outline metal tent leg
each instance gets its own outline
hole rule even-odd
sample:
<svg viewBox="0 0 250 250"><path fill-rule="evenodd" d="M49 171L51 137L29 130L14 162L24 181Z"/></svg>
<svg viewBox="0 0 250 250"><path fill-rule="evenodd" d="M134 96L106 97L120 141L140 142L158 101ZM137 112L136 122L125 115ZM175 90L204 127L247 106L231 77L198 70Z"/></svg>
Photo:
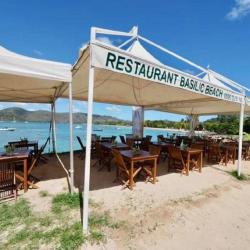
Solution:
<svg viewBox="0 0 250 250"><path fill-rule="evenodd" d="M73 112L72 95L72 84L70 81L69 86L69 122L70 146L70 171L69 169L70 175L70 189L71 193L74 192L74 158L73 141Z"/></svg>
<svg viewBox="0 0 250 250"><path fill-rule="evenodd" d="M245 105L243 102L241 105L240 114L239 131L239 137L238 154L238 162L237 171L239 177L241 175L242 155L242 147L243 135L243 131L244 115L244 109Z"/></svg>
<svg viewBox="0 0 250 250"><path fill-rule="evenodd" d="M88 104L87 123L86 146L85 165L84 182L83 199L84 203L83 204L83 229L84 233L88 233L88 224L89 204L89 194L90 178L91 148L91 144L92 124L93 104L93 98L94 78L94 68L90 66L89 72L89 76L88 97Z"/></svg>

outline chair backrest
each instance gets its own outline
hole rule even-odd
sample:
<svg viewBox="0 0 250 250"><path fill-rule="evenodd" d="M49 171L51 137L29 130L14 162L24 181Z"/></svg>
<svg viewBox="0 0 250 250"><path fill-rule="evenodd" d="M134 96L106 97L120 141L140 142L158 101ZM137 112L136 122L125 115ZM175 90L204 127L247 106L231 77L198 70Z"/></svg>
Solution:
<svg viewBox="0 0 250 250"><path fill-rule="evenodd" d="M83 144L81 138L78 136L76 136L78 141L80 145L82 150L85 150L86 148Z"/></svg>
<svg viewBox="0 0 250 250"><path fill-rule="evenodd" d="M162 135L158 135L157 138L159 142L162 142L164 140L164 136Z"/></svg>
<svg viewBox="0 0 250 250"><path fill-rule="evenodd" d="M130 148L133 148L134 144L134 140L130 138L127 138L126 143Z"/></svg>
<svg viewBox="0 0 250 250"><path fill-rule="evenodd" d="M159 157L161 150L161 148L157 146L153 145L149 145L149 153L153 155L158 155Z"/></svg>
<svg viewBox="0 0 250 250"><path fill-rule="evenodd" d="M150 142L152 138L152 136L150 135L146 135L146 137L145 138Z"/></svg>
<svg viewBox="0 0 250 250"><path fill-rule="evenodd" d="M104 142L110 142L111 144L112 140L112 137L101 137L101 141Z"/></svg>
<svg viewBox="0 0 250 250"><path fill-rule="evenodd" d="M128 170L125 163L123 158L119 150L115 149L112 149L112 153L114 157L115 165L122 171L128 174Z"/></svg>
<svg viewBox="0 0 250 250"><path fill-rule="evenodd" d="M120 136L120 139L123 144L126 144L126 141L124 136Z"/></svg>
<svg viewBox="0 0 250 250"><path fill-rule="evenodd" d="M176 161L180 161L183 165L184 163L182 155L180 148L176 147L171 145L172 146L168 146L168 149L170 158Z"/></svg>
<svg viewBox="0 0 250 250"><path fill-rule="evenodd" d="M91 137L91 141L96 141L97 137L97 134L92 134Z"/></svg>
<svg viewBox="0 0 250 250"><path fill-rule="evenodd" d="M196 149L204 150L204 144L200 143L192 143L190 147Z"/></svg>
<svg viewBox="0 0 250 250"><path fill-rule="evenodd" d="M28 149L28 140L20 140L22 141L10 142L8 143L9 145L15 147L15 149Z"/></svg>
<svg viewBox="0 0 250 250"><path fill-rule="evenodd" d="M116 136L112 136L111 139L112 144L114 141L115 143L116 137Z"/></svg>
<svg viewBox="0 0 250 250"><path fill-rule="evenodd" d="M13 197L15 194L15 188L16 190L15 183L15 164L13 163L9 163L4 161L0 161L0 200L1 200Z"/></svg>
<svg viewBox="0 0 250 250"><path fill-rule="evenodd" d="M209 143L208 146L208 150L211 156L213 154L217 155L221 153L220 144L218 143Z"/></svg>
<svg viewBox="0 0 250 250"><path fill-rule="evenodd" d="M100 142L96 142L95 145L96 153L99 160L103 160L104 159L104 155L102 146L101 146Z"/></svg>

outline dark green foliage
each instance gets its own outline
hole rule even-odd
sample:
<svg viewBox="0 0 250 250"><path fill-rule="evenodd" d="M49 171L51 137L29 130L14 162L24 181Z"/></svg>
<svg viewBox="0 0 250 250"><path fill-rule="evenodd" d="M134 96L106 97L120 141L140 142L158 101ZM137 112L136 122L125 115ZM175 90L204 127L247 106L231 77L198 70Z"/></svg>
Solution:
<svg viewBox="0 0 250 250"><path fill-rule="evenodd" d="M203 125L206 130L220 134L222 134L235 135L239 133L239 120L238 116L220 115L218 117L210 119L204 122Z"/></svg>

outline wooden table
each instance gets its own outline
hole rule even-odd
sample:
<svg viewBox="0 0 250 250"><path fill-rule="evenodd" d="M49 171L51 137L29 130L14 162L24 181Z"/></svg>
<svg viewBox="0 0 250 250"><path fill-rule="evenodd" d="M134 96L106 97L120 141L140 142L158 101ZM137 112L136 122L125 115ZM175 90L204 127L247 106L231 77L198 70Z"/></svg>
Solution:
<svg viewBox="0 0 250 250"><path fill-rule="evenodd" d="M164 150L167 150L167 147L175 144L171 143L163 142L152 142L151 144L155 146L159 147Z"/></svg>
<svg viewBox="0 0 250 250"><path fill-rule="evenodd" d="M113 149L121 150L125 150L129 149L129 146L127 144L121 143L113 144L109 142L102 142L101 145L103 147L106 149L111 151Z"/></svg>
<svg viewBox="0 0 250 250"><path fill-rule="evenodd" d="M27 192L28 188L28 159L30 155L31 150L17 150L15 151L14 151L13 155L6 155L6 153L4 152L0 152L0 161L11 162L9 163L22 162L23 164L24 179L23 183L24 187L24 192Z"/></svg>
<svg viewBox="0 0 250 250"><path fill-rule="evenodd" d="M129 185L131 189L132 190L133 190L134 182L133 174L134 172L134 165L136 162L147 161L151 160L154 162L153 169L153 179L152 183L155 184L156 182L157 163L157 161L158 155L151 155L149 152L141 150L135 155L133 151L131 150L122 150L120 152L124 159L128 161L130 164L130 174Z"/></svg>
<svg viewBox="0 0 250 250"><path fill-rule="evenodd" d="M191 148L187 148L185 149L181 149L181 152L183 156L187 159L187 170L186 174L188 177L189 173L190 165L190 160L192 156L198 156L199 166L199 172L201 172L203 164L203 150Z"/></svg>
<svg viewBox="0 0 250 250"><path fill-rule="evenodd" d="M8 145L13 145L16 147L14 148L26 147L28 148L33 147L35 153L39 152L38 151L38 141L34 141L36 140L32 141L16 141L8 142Z"/></svg>

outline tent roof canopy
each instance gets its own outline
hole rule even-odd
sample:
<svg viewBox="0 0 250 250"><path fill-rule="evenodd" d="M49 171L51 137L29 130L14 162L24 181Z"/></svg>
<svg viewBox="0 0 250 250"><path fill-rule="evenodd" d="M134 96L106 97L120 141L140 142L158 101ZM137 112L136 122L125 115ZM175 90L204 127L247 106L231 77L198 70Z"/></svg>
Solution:
<svg viewBox="0 0 250 250"><path fill-rule="evenodd" d="M71 82L72 79L71 74L71 65L62 63L45 60L37 59L17 54L8 50L1 46L0 47L0 102L14 102L37 103L52 103L57 97L61 96L63 91L68 87L66 83Z"/></svg>
<svg viewBox="0 0 250 250"><path fill-rule="evenodd" d="M89 65L95 68L94 75L94 101L124 105L143 106L147 109L159 110L176 113L185 114L216 114L232 112L239 112L240 108L240 103L245 102L243 91L243 87L232 81L227 81L220 75L209 69L204 68L158 45L143 37L139 36L137 28L133 28L129 33L124 32L108 30L96 28L92 28L92 38L90 44L80 50L80 55L72 70L73 80L72 88L73 98L80 100L88 100ZM143 47L140 41L143 41L151 45L200 70L201 72L200 76L195 76L163 64L154 56ZM101 34L123 36L129 37L129 39L118 46L98 41L96 34ZM132 43L127 49L123 48Z"/></svg>

